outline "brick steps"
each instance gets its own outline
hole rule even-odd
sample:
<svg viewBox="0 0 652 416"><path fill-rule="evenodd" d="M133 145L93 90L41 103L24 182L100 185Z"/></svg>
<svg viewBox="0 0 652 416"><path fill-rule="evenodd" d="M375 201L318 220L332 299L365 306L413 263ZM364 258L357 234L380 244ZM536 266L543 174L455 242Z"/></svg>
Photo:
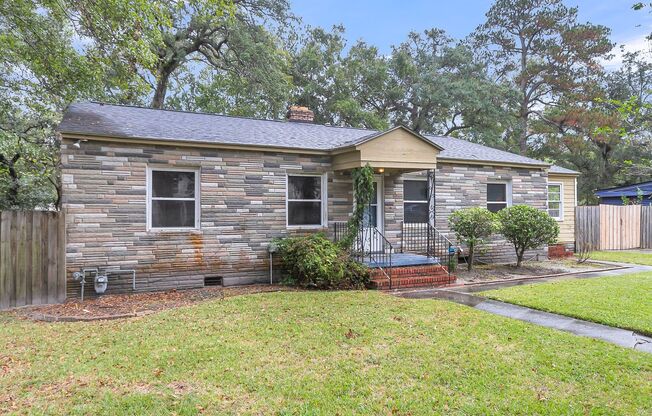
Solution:
<svg viewBox="0 0 652 416"><path fill-rule="evenodd" d="M391 268L392 282L392 289L435 286L447 285L455 282L457 278L453 275L448 275L446 268L439 265L421 265L419 266L395 267ZM373 269L371 273L372 287L381 290L386 290L390 289L388 279L380 269Z"/></svg>

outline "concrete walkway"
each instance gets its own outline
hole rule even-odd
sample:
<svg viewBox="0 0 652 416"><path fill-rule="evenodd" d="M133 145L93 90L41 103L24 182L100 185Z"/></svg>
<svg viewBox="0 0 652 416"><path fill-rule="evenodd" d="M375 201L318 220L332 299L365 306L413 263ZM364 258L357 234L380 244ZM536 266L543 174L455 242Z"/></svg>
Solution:
<svg viewBox="0 0 652 416"><path fill-rule="evenodd" d="M493 300L474 295L469 292L497 289L515 285L508 282L502 282L488 285L474 285L470 287L459 287L447 289L439 289L435 288L397 292L393 293L397 296L416 299L434 298L448 300L478 309L486 312L572 333L576 335L602 340L617 345L645 352L652 353L652 338L641 335L629 330L612 327L557 314L540 311L530 308ZM628 269L624 269L601 272L579 274L574 278L589 278L628 274L648 271L652 271L651 266L628 265ZM542 282L541 280L519 281L517 284L534 284ZM553 279L545 279L549 281Z"/></svg>

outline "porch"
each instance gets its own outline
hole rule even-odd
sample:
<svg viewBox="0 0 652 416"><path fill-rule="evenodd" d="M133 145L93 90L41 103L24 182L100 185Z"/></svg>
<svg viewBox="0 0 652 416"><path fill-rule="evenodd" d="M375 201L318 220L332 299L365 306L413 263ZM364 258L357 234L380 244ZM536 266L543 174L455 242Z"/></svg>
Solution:
<svg viewBox="0 0 652 416"><path fill-rule="evenodd" d="M456 264L456 256L455 247L449 239L428 223L414 223L402 224L400 245L395 246L386 238L378 228L369 225L367 220L367 225L361 228L357 235L352 247L352 255L359 262L371 268L371 277L373 286L378 289L396 289L429 286L437 286L450 284L455 282L454 268ZM336 242L343 236L347 226L347 222L334 222L332 228L332 235Z"/></svg>
<svg viewBox="0 0 652 416"><path fill-rule="evenodd" d="M353 169L369 165L374 169L373 194L370 202L364 209L363 223L352 245L352 254L358 261L372 268L372 278L378 288L412 287L418 285L448 284L456 279L450 272L453 265L455 251L452 242L443 234L435 228L435 169L440 147L426 138L406 128L399 127L371 136L365 140L340 150L333 155L333 168L336 174L333 184L334 201L328 216L331 220L332 234L334 241L340 240L346 231L347 220L353 209L353 190L351 184L342 179L348 176Z"/></svg>

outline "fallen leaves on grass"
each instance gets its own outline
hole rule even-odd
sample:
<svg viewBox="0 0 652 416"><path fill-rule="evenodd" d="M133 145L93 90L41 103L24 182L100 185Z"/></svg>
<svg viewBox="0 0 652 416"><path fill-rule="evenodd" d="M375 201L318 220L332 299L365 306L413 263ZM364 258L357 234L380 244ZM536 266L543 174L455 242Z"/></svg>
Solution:
<svg viewBox="0 0 652 416"><path fill-rule="evenodd" d="M45 317L53 317L64 320L69 319L109 318L142 315L160 311L194 304L210 300L242 295L266 292L273 292L296 289L284 286L268 285L252 285L248 286L228 287L208 287L196 289L180 290L171 290L162 292L140 293L112 295L105 295L95 298L87 299L83 302L73 299L62 304L39 306L17 309L14 313L18 316L37 320L41 320Z"/></svg>

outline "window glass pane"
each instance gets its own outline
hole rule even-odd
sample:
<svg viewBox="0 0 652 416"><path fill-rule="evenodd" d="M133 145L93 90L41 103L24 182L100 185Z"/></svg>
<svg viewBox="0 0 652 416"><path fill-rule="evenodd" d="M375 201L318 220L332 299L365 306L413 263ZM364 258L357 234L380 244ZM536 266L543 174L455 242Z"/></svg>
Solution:
<svg viewBox="0 0 652 416"><path fill-rule="evenodd" d="M404 180L404 200L411 201L427 201L427 181Z"/></svg>
<svg viewBox="0 0 652 416"><path fill-rule="evenodd" d="M549 209L549 215L554 218L559 218L560 216L560 211L557 209Z"/></svg>
<svg viewBox="0 0 652 416"><path fill-rule="evenodd" d="M427 223L429 214L428 206L428 202L420 203L405 202L404 205L404 219L405 223Z"/></svg>
<svg viewBox="0 0 652 416"><path fill-rule="evenodd" d="M377 204L378 202L378 184L377 182L373 182L373 191L371 199L370 204Z"/></svg>
<svg viewBox="0 0 652 416"><path fill-rule="evenodd" d="M288 204L288 225L321 225L321 202L302 202L290 201Z"/></svg>
<svg viewBox="0 0 652 416"><path fill-rule="evenodd" d="M561 189L560 185L549 185L548 190L548 199L551 201L560 201L561 195Z"/></svg>
<svg viewBox="0 0 652 416"><path fill-rule="evenodd" d="M487 201L494 201L505 202L507 201L506 192L506 184L487 184Z"/></svg>
<svg viewBox="0 0 652 416"><path fill-rule="evenodd" d="M487 205L487 209L490 211L495 213L496 212L500 211L502 209L507 207L507 204L505 203L488 203Z"/></svg>
<svg viewBox="0 0 652 416"><path fill-rule="evenodd" d="M172 228L195 227L195 201L151 200L152 214L152 227L157 228Z"/></svg>
<svg viewBox="0 0 652 416"><path fill-rule="evenodd" d="M366 207L365 208L363 215L363 226L365 227L374 226L372 227L377 227L377 205L370 205Z"/></svg>
<svg viewBox="0 0 652 416"><path fill-rule="evenodd" d="M195 172L156 171L152 171L152 197L159 197L184 198L194 198L195 188Z"/></svg>
<svg viewBox="0 0 652 416"><path fill-rule="evenodd" d="M321 177L301 176L288 176L288 199L321 199Z"/></svg>

